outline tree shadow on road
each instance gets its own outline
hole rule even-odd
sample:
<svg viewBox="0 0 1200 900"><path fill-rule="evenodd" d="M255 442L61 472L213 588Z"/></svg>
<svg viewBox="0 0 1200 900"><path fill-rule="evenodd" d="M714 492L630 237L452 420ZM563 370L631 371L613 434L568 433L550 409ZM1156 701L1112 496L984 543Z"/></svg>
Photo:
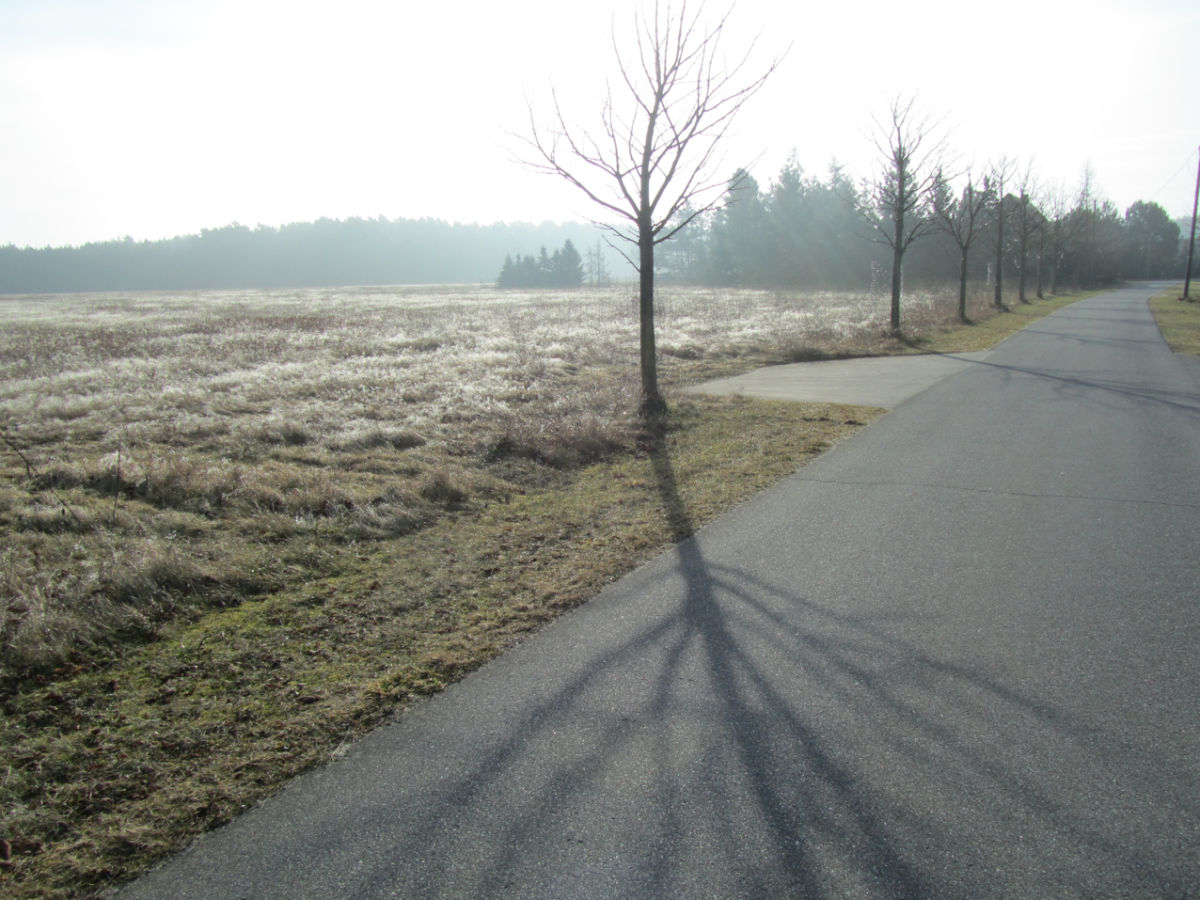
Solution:
<svg viewBox="0 0 1200 900"><path fill-rule="evenodd" d="M560 670L557 690L515 707L507 727L461 769L441 758L409 797L388 797L378 814L391 817L411 800L446 811L440 819L415 822L395 860L363 873L364 892L398 889L405 896L683 896L900 897L1017 895L1033 888L1099 893L1146 883L1168 895L1179 887L1180 870L1123 839L1108 810L1071 799L1045 761L1078 758L1084 778L1127 764L1127 748L1096 746L1105 739L1095 729L997 676L926 652L896 635L890 613L856 614L853 605L807 599L792 586L756 575L753 560L716 562L708 557L680 493L665 436L650 441L650 462L665 514L680 542L668 555L632 576L632 587L567 617L527 649ZM1162 788L1149 780L1130 787L1157 809ZM1194 802L1180 814L1194 826L1198 819Z"/></svg>
<svg viewBox="0 0 1200 900"><path fill-rule="evenodd" d="M290 790L260 810L273 825L245 841L239 823L204 840L220 863L197 877L220 879L221 871L264 873L263 859L279 859L311 896L402 897L804 897L1185 896L1195 859L1200 810L1189 776L1135 745L1039 696L1037 687L919 636L956 610L856 595L810 596L808 549L783 520L768 537L755 503L697 535L663 432L651 432L646 444L649 477L678 545L483 669L374 734L327 771L313 774L317 790ZM280 896L277 884L233 881L241 895ZM799 560L778 564L781 546Z"/></svg>
<svg viewBox="0 0 1200 900"><path fill-rule="evenodd" d="M1176 379L1170 369L1173 362L1170 352L1153 322L1119 316L1085 315L1068 307L1055 314L1073 320L1087 319L1112 324L1136 325L1148 329L1146 337L1117 337L1053 332L1029 326L1007 339L1033 335L1080 345L1099 346L1132 352L1159 352L1167 362L1166 367L1160 374L1161 386L1148 385L1145 371L1132 372L1128 378L1080 375L1077 370L1056 368L1040 365L1018 365L986 359L970 358L954 352L926 351L930 355L952 358L979 368L984 368L1015 376L1029 376L1047 381L1064 390L1097 390L1117 397L1153 403L1193 416L1200 415L1200 396L1195 383ZM919 350L918 345L910 342L909 346Z"/></svg>

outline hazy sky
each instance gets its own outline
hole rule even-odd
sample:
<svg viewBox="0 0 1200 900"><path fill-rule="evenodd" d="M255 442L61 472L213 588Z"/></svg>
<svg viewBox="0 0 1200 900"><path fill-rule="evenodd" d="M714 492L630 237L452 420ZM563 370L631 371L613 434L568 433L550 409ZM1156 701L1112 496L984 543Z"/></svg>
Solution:
<svg viewBox="0 0 1200 900"><path fill-rule="evenodd" d="M444 0L0 0L0 245L63 245L120 237L159 238L227 224L270 225L328 217L438 218L465 222L568 220L594 216L586 200L552 178L528 172L512 160L513 132L527 131L527 103L544 110L551 83L585 124L614 63L609 34L628 35L636 4L630 0ZM743 113L725 146L722 175L745 163L765 188L792 150L806 170L824 175L833 156L858 177L876 164L868 132L893 95L916 93L922 107L943 120L960 158L980 164L1004 155L1073 190L1090 162L1101 193L1123 210L1137 199L1154 200L1174 216L1190 215L1200 141L1200 4L1193 0L1011 0L1002 2L738 0L727 45L733 51L758 33L760 62L792 45L784 64Z"/></svg>

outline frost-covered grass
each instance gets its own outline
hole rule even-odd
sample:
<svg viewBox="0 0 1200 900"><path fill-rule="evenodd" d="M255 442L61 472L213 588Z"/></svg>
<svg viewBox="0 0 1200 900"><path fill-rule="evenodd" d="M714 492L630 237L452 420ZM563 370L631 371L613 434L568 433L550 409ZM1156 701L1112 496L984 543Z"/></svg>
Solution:
<svg viewBox="0 0 1200 900"><path fill-rule="evenodd" d="M30 430L29 440L48 443L83 438L117 443L216 437L249 441L285 422L305 430L314 444L343 445L377 429L379 422L401 423L439 441L460 440L458 424L520 409L534 390L585 367L627 367L635 362L637 321L632 288L557 293L499 293L490 289L328 290L40 297L0 300L4 331L0 339L1 403L8 420ZM882 307L876 300L840 295L799 296L762 292L666 290L659 293L659 344L665 356L717 356L802 342L845 343L880 329Z"/></svg>
<svg viewBox="0 0 1200 900"><path fill-rule="evenodd" d="M154 631L158 623L212 604L232 604L301 575L337 567L338 544L396 536L423 527L448 509L512 490L512 479L545 477L629 445L637 379L635 287L563 292L499 292L487 287L376 288L11 297L0 299L0 420L3 430L0 568L0 682ZM849 295L665 288L659 292L657 327L665 383L776 360L877 349L887 316L884 298ZM915 295L904 312L910 329L926 328L948 315L953 298Z"/></svg>
<svg viewBox="0 0 1200 900"><path fill-rule="evenodd" d="M337 567L337 545L404 534L434 521L445 510L512 490L511 479L550 477L554 470L592 461L628 444L637 380L635 287L563 292L499 292L487 287L376 288L11 297L0 299L0 420L3 430L0 570L0 680L52 667L73 656L153 632L158 623L201 607L237 602L302 574ZM850 295L666 288L659 292L657 328L666 383L809 354L868 352L881 341L887 309L883 298ZM952 298L915 295L904 312L911 328L926 328L948 314Z"/></svg>

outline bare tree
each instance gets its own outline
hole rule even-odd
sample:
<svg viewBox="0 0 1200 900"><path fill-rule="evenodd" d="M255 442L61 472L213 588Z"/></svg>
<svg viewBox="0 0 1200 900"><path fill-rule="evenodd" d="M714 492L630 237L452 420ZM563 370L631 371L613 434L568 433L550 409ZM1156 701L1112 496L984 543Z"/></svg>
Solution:
<svg viewBox="0 0 1200 900"><path fill-rule="evenodd" d="M985 175L982 190L974 187L972 176L968 174L967 182L960 196L953 196L948 182L943 182L936 193L934 201L934 214L938 227L952 239L959 250L959 284L958 317L961 322L967 323L966 305L969 253L982 225L984 211L990 199L990 184Z"/></svg>
<svg viewBox="0 0 1200 900"><path fill-rule="evenodd" d="M779 64L777 57L758 75L746 76L754 42L732 65L726 61L721 47L729 12L707 25L702 1L691 10L685 0L677 6L656 2L652 14L636 16L634 30L636 56L625 56L613 33L613 47L617 62L619 99L610 85L600 109L598 129L590 131L570 123L555 91L551 125L540 127L531 105L529 144L533 158L526 161L535 169L566 179L606 213L616 216L618 224L600 222L619 238L637 246L636 260L626 256L639 272L640 350L643 413L658 414L665 410L657 379L654 319L654 248L720 202L729 184L716 176L716 150L737 114Z"/></svg>
<svg viewBox="0 0 1200 900"><path fill-rule="evenodd" d="M1045 217L1035 203L1034 195L1039 190L1030 161L1017 183L1018 193L1014 224L1014 236L1016 255L1018 266L1018 299L1020 303L1029 304L1026 293L1029 256L1035 238L1042 229L1045 222ZM1040 269L1040 255L1038 264Z"/></svg>
<svg viewBox="0 0 1200 900"><path fill-rule="evenodd" d="M937 137L930 121L917 110L915 99L895 99L891 102L888 121L875 123L874 142L883 160L876 177L865 184L860 210L879 236L879 240L890 248L892 253L890 326L894 334L901 333L900 310L903 256L913 242L926 235L934 228L933 201L943 176L944 139Z"/></svg>
<svg viewBox="0 0 1200 900"><path fill-rule="evenodd" d="M1003 274L1005 251L1005 229L1008 213L1005 191L1005 186L1012 174L1013 162L1005 156L992 165L990 175L995 191L993 211L996 229L994 287L993 302L996 309L1003 309Z"/></svg>
<svg viewBox="0 0 1200 900"><path fill-rule="evenodd" d="M1095 172L1089 159L1084 166L1080 179L1080 183L1075 207L1072 211L1073 225L1072 234L1074 246L1072 247L1073 265L1073 283L1076 287L1083 286L1092 286L1095 282L1095 248L1097 244L1097 221L1100 215L1100 202L1097 192Z"/></svg>
<svg viewBox="0 0 1200 900"><path fill-rule="evenodd" d="M1194 195L1193 213L1186 257L1185 280L1183 299L1189 300L1194 253L1197 219L1198 212L1200 212L1200 166L1198 166L1196 185Z"/></svg>
<svg viewBox="0 0 1200 900"><path fill-rule="evenodd" d="M1046 190L1046 207L1049 221L1048 228L1044 229L1050 261L1050 292L1054 295L1059 294L1060 278L1062 268L1071 239L1072 220L1070 216L1070 201L1068 191L1059 181Z"/></svg>

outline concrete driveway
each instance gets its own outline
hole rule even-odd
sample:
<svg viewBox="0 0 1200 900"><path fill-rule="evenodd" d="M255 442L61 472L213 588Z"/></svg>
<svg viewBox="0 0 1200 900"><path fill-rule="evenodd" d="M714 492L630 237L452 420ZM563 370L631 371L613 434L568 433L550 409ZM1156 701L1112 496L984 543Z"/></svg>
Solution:
<svg viewBox="0 0 1200 900"><path fill-rule="evenodd" d="M890 409L948 377L989 356L991 351L969 353L860 358L841 360L798 363L765 367L743 375L711 381L690 387L690 391L718 395L736 394L773 399L850 404Z"/></svg>

